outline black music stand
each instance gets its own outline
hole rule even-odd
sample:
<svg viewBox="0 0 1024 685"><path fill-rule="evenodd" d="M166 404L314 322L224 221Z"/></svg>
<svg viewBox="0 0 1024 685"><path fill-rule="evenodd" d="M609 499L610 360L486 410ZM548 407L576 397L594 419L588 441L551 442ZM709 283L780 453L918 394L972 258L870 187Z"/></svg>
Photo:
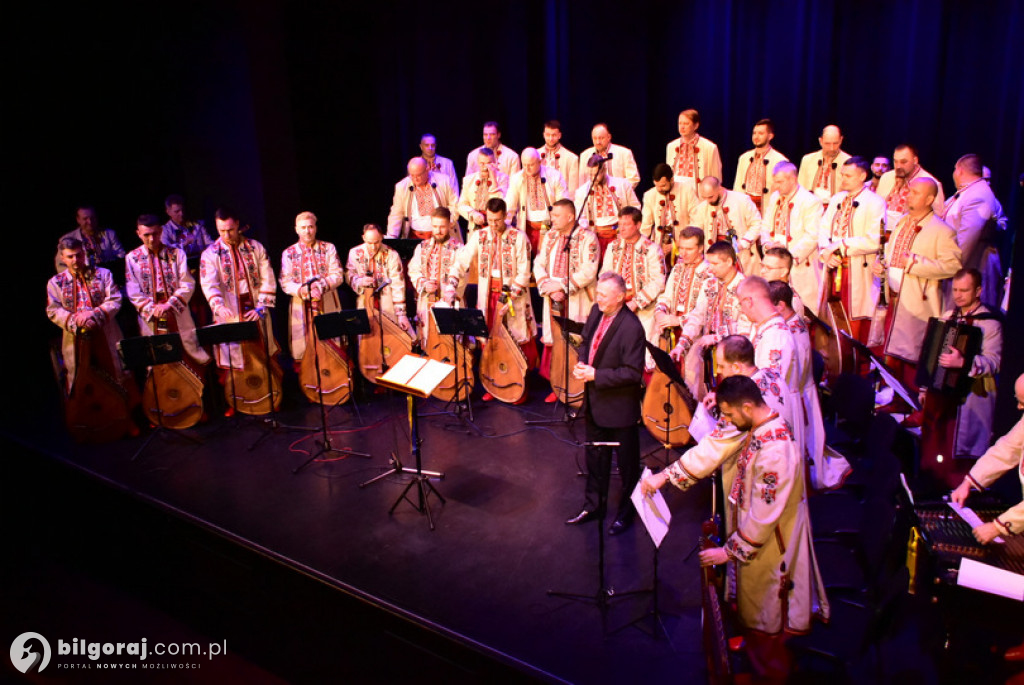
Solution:
<svg viewBox="0 0 1024 685"><path fill-rule="evenodd" d="M837 331L849 340L857 351L865 356L881 377L914 411L920 410L921 406L915 393L906 387L891 368L879 356L875 354L865 345L844 330Z"/></svg>
<svg viewBox="0 0 1024 685"><path fill-rule="evenodd" d="M317 337L322 340L328 340L341 337L345 339L346 354L351 347L351 341L355 336L367 334L371 331L368 314L365 309L355 309L353 310L345 310L314 316L314 326ZM362 425L362 420L355 394L355 383L351 381L354 376L351 362L350 364L351 402L359 424Z"/></svg>
<svg viewBox="0 0 1024 685"><path fill-rule="evenodd" d="M127 369L142 370L152 366L181 362L184 355L182 340L178 332L158 335L126 338L117 343L118 354ZM202 444L201 440L176 429L164 427L163 413L159 405L159 390L155 376L153 375L155 412L157 417L157 426L133 455L129 461L134 461L143 453L158 434L169 433L183 437L197 444Z"/></svg>
<svg viewBox="0 0 1024 685"><path fill-rule="evenodd" d="M457 418L463 419L463 410L467 413L470 424L474 421L471 396L474 389L469 381L469 368L471 361L467 352L459 358L459 343L453 339L457 336L472 336L476 338L485 338L490 335L481 309L472 309L441 307L433 307L431 311L437 324L438 330L441 334L451 336L454 344L455 358L452 362L455 367L455 395L445 406L445 413L448 407L454 405L454 413ZM459 398L465 390L465 402Z"/></svg>
<svg viewBox="0 0 1024 685"><path fill-rule="evenodd" d="M673 428L672 419L673 408L672 403L672 393L674 387L682 395L684 391L689 395L685 381L677 366L668 353L649 342L645 341L646 348L651 355L657 369L669 377L670 381L668 388L668 399L664 408L665 414L665 440L662 444L664 451L664 458L663 463L666 467L670 462L671 451L674 445L670 442ZM641 461L657 452L658 447L641 456ZM688 429L690 424L681 424L680 429Z"/></svg>
<svg viewBox="0 0 1024 685"><path fill-rule="evenodd" d="M579 408L573 411L568 403L562 405L562 416L558 418L538 420L526 420L525 425L548 425L563 424L567 425L575 442L575 435L573 431L573 424L579 417ZM562 329L565 359L568 360L568 348L570 344L570 335L582 335L584 324L572 320L565 316L551 314L552 318L558 322ZM568 400L569 376L571 371L567 362L564 367L562 383ZM582 408L582 398L581 396L580 408ZM554 411L558 411L557 406Z"/></svg>
<svg viewBox="0 0 1024 685"><path fill-rule="evenodd" d="M336 454L342 456L357 456L365 458L373 458L369 453L360 452L347 448L337 448L332 445L327 426L327 410L324 403L318 345L313 345L314 363L317 374L317 388L320 410L322 441L316 443L317 449L311 452L309 458L292 471L293 476L321 456L327 454ZM313 319L315 343L321 340L339 337L349 330L346 326L347 320L340 312L318 315ZM349 387L350 399L355 407L351 369L349 364ZM362 323L355 319L353 328L357 328L360 323L364 324L367 331L369 330L368 319L364 310ZM311 313L310 301L306 300L306 313Z"/></svg>
<svg viewBox="0 0 1024 685"><path fill-rule="evenodd" d="M390 469L379 475L360 484L360 489L393 475L407 473L413 476L389 510L390 516L403 500L413 506L419 513L427 516L430 530L434 531L435 527L428 499L429 495L434 494L443 504L447 502L428 479L432 478L443 479L445 474L422 469L421 442L419 436L417 406L416 399L429 397L438 384L448 376L440 376L426 384L417 383L416 375L425 368L448 367L449 373L454 370L454 366L409 353L403 357L392 369L395 373L392 378L378 377L378 382L387 387L405 393L407 400L408 418L410 426L410 450L416 464L415 468L403 467L397 455L392 456ZM417 502L413 502L407 495L414 485L417 489L418 497ZM404 369L400 369L404 364L415 369L410 375ZM399 372L402 377L399 381Z"/></svg>

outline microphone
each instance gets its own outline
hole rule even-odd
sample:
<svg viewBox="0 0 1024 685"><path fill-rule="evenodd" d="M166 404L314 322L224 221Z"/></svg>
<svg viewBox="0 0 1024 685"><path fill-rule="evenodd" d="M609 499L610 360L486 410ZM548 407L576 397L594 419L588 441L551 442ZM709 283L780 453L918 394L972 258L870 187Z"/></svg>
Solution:
<svg viewBox="0 0 1024 685"><path fill-rule="evenodd" d="M389 286L393 282L389 279L387 279L374 289L373 295L377 295L381 293L385 287Z"/></svg>
<svg viewBox="0 0 1024 685"><path fill-rule="evenodd" d="M613 153L610 152L603 156L601 155L595 154L590 157L587 162L587 167L592 168L597 167L602 164L613 158Z"/></svg>

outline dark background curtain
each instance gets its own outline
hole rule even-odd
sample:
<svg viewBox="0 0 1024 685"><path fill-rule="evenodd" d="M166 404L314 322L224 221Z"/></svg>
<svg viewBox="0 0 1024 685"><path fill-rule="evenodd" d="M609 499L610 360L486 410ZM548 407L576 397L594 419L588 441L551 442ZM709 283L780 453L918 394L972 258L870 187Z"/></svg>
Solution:
<svg viewBox="0 0 1024 685"><path fill-rule="evenodd" d="M794 160L815 149L822 126L832 122L844 128L844 149L854 154L891 156L894 146L906 140L921 149L921 163L952 191L952 163L967 151L982 154L1013 227L1020 226L1021 196L1018 184L1024 135L1024 3L1012 2L790 0L786 2L635 2L540 0L508 3L422 2L303 3L268 0L261 2L155 2L111 9L88 3L61 10L42 3L22 4L4 24L4 189L9 255L15 270L7 289L11 317L31 340L45 341L54 328L42 318L43 293L57 237L72 228L75 203L95 204L102 226L116 229L128 250L135 246L134 217L143 212L162 213L162 198L173 191L185 195L190 214L211 220L220 203L238 208L274 256L294 240L294 215L308 209L318 214L322 236L345 250L357 241L362 223L385 221L393 190L424 131L437 135L440 154L452 158L461 175L468 151L481 143L482 122L497 119L510 148L542 144L542 122L560 118L566 146L578 152L590 145L589 130L596 121L608 122L616 142L634 149L646 189L667 142L676 137L676 114L689 106L702 112L701 133L719 144L729 185L755 120L770 116L776 125L775 147ZM1003 387L1022 370L1019 359L1004 360ZM25 339L7 339L8 354L25 356ZM1019 325L1009 322L1007 349Z"/></svg>

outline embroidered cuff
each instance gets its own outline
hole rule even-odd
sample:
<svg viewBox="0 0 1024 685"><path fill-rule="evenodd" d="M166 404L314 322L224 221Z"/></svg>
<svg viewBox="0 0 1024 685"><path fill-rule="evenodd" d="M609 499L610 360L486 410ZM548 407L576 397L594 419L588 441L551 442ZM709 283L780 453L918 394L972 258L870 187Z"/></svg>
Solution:
<svg viewBox="0 0 1024 685"><path fill-rule="evenodd" d="M668 466L665 470L669 480L673 485L683 491L687 490L699 481L682 466L681 462L677 460Z"/></svg>
<svg viewBox="0 0 1024 685"><path fill-rule="evenodd" d="M1003 534L1010 536L1014 536L1018 533L1014 531L1012 522L1005 522L998 517L993 521Z"/></svg>

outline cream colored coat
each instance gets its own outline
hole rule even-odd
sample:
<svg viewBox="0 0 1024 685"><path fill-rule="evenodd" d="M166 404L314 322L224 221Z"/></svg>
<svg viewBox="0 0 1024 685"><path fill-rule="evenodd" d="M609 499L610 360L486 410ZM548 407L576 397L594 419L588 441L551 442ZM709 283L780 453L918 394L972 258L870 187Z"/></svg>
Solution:
<svg viewBox="0 0 1024 685"><path fill-rule="evenodd" d="M291 354L294 360L301 360L305 353L305 303L300 294L300 290L305 290L303 276L304 249L301 243L296 243L283 251L280 275L280 285L282 290L291 297L289 312L289 337ZM340 263L336 248L333 244L325 241L317 240L308 254L313 260L312 271L318 279L318 284L321 290L321 313L331 313L341 310L337 289L345 280L345 275Z"/></svg>
<svg viewBox="0 0 1024 685"><path fill-rule="evenodd" d="M522 170L514 174L510 179L505 197L508 215L516 217L516 227L524 228L528 219L528 183L524 178L526 171ZM571 199L565 180L557 170L547 167L541 166L540 173L541 191L546 203L540 210L545 217L539 220L550 223L550 207L559 199ZM531 210L537 211L536 207Z"/></svg>
<svg viewBox="0 0 1024 685"><path fill-rule="evenodd" d="M893 283L894 269L887 270L890 290L898 289L900 297L885 343L885 354L916 364L919 359L929 317L940 317L943 310L942 280L950 278L961 268L961 252L952 229L932 212L912 242L906 268L898 271L900 283ZM892 254L901 233L910 222L901 220L886 245L886 264L891 264Z"/></svg>
<svg viewBox="0 0 1024 685"><path fill-rule="evenodd" d="M753 201L745 193L726 190L723 186L722 191L725 195L716 208L706 201L701 201L691 213L691 225L703 228L705 235L705 245L709 245L717 239L712 212L725 212L727 226L735 231L737 238L744 238L752 244L748 247L738 252L738 258L745 274L758 274L760 260L755 250L754 244L760 236L762 221L761 215Z"/></svg>
<svg viewBox="0 0 1024 685"><path fill-rule="evenodd" d="M659 245L642 235L631 246L620 237L608 245L604 255L600 273L612 271L626 277L624 269L625 256L628 249L633 251L632 272L627 280L633 284L633 301L636 305L635 312L643 327L648 341L655 342L653 330L654 311L657 303L657 299L664 289L666 278L664 256Z"/></svg>
<svg viewBox="0 0 1024 685"><path fill-rule="evenodd" d="M505 198L509 185L509 177L499 170L497 173L492 173L487 186L486 200L483 207L476 207L476 193L479 186L477 185L478 179L483 184L478 172L466 176L463 181L462 191L458 202L458 213L467 223L467 231L477 230L481 227L472 221L471 215L474 210L485 214L486 208L486 201L495 198ZM507 215L509 221L513 215L510 211Z"/></svg>
<svg viewBox="0 0 1024 685"><path fill-rule="evenodd" d="M853 211L851 222L850 237L832 239L832 227L836 212L847 195L847 191L840 191L831 199L819 226L818 246L820 251L839 249L842 255L850 257L851 310L846 315L851 319L872 318L878 300L879 284L872 274L871 268L876 260L881 232L885 232L887 223L884 200L868 189L863 189L856 198L858 205Z"/></svg>
<svg viewBox="0 0 1024 685"><path fill-rule="evenodd" d="M381 245L377 254L372 256L367 244L363 243L350 249L347 259L345 276L348 285L360 298L369 286L355 286L355 279L367 276L375 276L378 286L386 280L391 282L380 292L380 307L383 312L393 318L406 314L404 273L398 252L385 245Z"/></svg>
<svg viewBox="0 0 1024 685"><path fill-rule="evenodd" d="M411 232L410 228L414 221L420 231L430 231L430 214L419 217L411 178L407 176L395 185L392 204L387 221L386 238L408 238ZM459 195L448 181L448 177L439 172L429 172L428 183L432 185L433 208L441 206L448 208L454 220L458 215ZM452 237L456 236L458 231L457 222L452 221Z"/></svg>
<svg viewBox="0 0 1024 685"><path fill-rule="evenodd" d="M664 227L671 227L671 237L674 242L681 230L690 225L690 215L699 203L695 185L692 179L683 179L674 182L669 194L663 194L653 187L647 190L643 196L641 209L642 213L641 233L667 249L672 248L663 241Z"/></svg>
<svg viewBox="0 0 1024 685"><path fill-rule="evenodd" d="M696 167L697 177L692 180L696 183L708 176L712 176L724 182L722 163L717 145L711 141L698 134ZM666 145L666 163L675 170L676 166L676 156L682 140L680 136ZM678 176L676 180L683 180Z"/></svg>
<svg viewBox="0 0 1024 685"><path fill-rule="evenodd" d="M829 202L831 198L822 188L816 191L812 188L815 176L823 158L823 154L820 149L802 157L798 172L798 181L801 186L812 192L825 203ZM832 187L835 193L839 193L839 186L840 171L845 162L851 158L849 154L841 150L833 161L835 165L832 171L833 177Z"/></svg>
<svg viewBox="0 0 1024 685"><path fill-rule="evenodd" d="M626 206L639 207L639 202L631 184L623 178L612 176L606 176L606 183L612 190L615 200L616 212ZM580 218L580 225L594 229L595 219L592 200L588 200L591 182L588 180L577 189L574 201L577 214ZM581 209L586 203L586 209L580 214ZM595 217L599 220L604 217ZM614 222L617 223L617 215Z"/></svg>
<svg viewBox="0 0 1024 685"><path fill-rule="evenodd" d="M430 307L441 300L443 287L463 245L459 239L450 238L442 244L436 246L432 237L418 244L408 264L408 275L417 295L417 328L422 343L426 345L427 321ZM439 289L433 295L437 295L432 302L430 293L426 292L425 285L428 280L436 280ZM457 298L462 301L466 283L462 277L456 287ZM436 271L431 274L429 262L432 250L438 250L435 266Z"/></svg>
<svg viewBox="0 0 1024 685"><path fill-rule="evenodd" d="M626 179L632 187L636 187L641 179L633 153L630 149L620 145L610 144L608 152L612 153L612 158L606 166L606 175ZM591 156L596 153L596 149L592 146L583 151L579 156L580 182L581 186L589 178L587 164Z"/></svg>
<svg viewBox="0 0 1024 685"><path fill-rule="evenodd" d="M798 185L793 197L779 208L779 192L773 191L765 204L760 234L762 246L766 248L776 244L787 248L793 256L793 266L790 274L792 286L803 304L817 316L821 290L822 267L818 256L818 239L823 207L819 197ZM789 212L789 235L777 235L773 233L776 217L778 211Z"/></svg>
<svg viewBox="0 0 1024 685"><path fill-rule="evenodd" d="M495 150L496 158L496 162L499 168L506 176L510 176L521 169L521 163L519 157L514 150L500 143L499 148ZM465 176L469 176L478 171L477 161L481 145L470 151L467 156L466 171Z"/></svg>
<svg viewBox="0 0 1024 685"><path fill-rule="evenodd" d="M694 266L688 266L680 260L676 262L669 274L663 292L659 295L657 304L670 316L684 317L695 308L700 293L703 288L705 279L714 278L708 269L708 262L703 260Z"/></svg>
<svg viewBox="0 0 1024 685"><path fill-rule="evenodd" d="M992 485L998 478L1011 469L1016 469L1024 493L1024 418L1021 418L1010 431L989 448L973 467L968 476L979 490ZM1003 535L1019 535L1024 529L1024 499L996 518L997 527Z"/></svg>
<svg viewBox="0 0 1024 685"><path fill-rule="evenodd" d="M772 147L765 155L761 161L765 168L765 185L760 188L746 188L746 176L750 165L755 157L755 150L751 149L740 156L737 163L737 169L733 187L733 191L742 192L757 196L767 196L771 193L770 189L775 166L782 161L789 161L787 157Z"/></svg>
<svg viewBox="0 0 1024 685"><path fill-rule="evenodd" d="M933 211L939 216L943 215L944 195L941 182L933 175L919 167L919 171L909 180L924 179L932 179L936 184L938 191L932 206ZM890 170L882 175L875 191L888 204L889 195L893 192L897 180L895 170ZM886 209L890 225L895 225L902 213Z"/></svg>
<svg viewBox="0 0 1024 685"><path fill-rule="evenodd" d="M599 259L599 246L596 235L587 229L578 226L571 237L568 259L568 280L567 317L573 321L585 322L595 301ZM538 254L534 260L533 272L538 288L552 282L556 283L565 291L566 279L553 277L553 270L558 259L561 236L557 231L548 230L541 240ZM552 345L551 328L551 296L543 296L542 342L546 345Z"/></svg>
<svg viewBox="0 0 1024 685"><path fill-rule="evenodd" d="M579 186L579 156L560 145L554 151L550 152L543 145L537 149L541 159L542 166L556 170L560 173L565 182L568 196L571 200Z"/></svg>

